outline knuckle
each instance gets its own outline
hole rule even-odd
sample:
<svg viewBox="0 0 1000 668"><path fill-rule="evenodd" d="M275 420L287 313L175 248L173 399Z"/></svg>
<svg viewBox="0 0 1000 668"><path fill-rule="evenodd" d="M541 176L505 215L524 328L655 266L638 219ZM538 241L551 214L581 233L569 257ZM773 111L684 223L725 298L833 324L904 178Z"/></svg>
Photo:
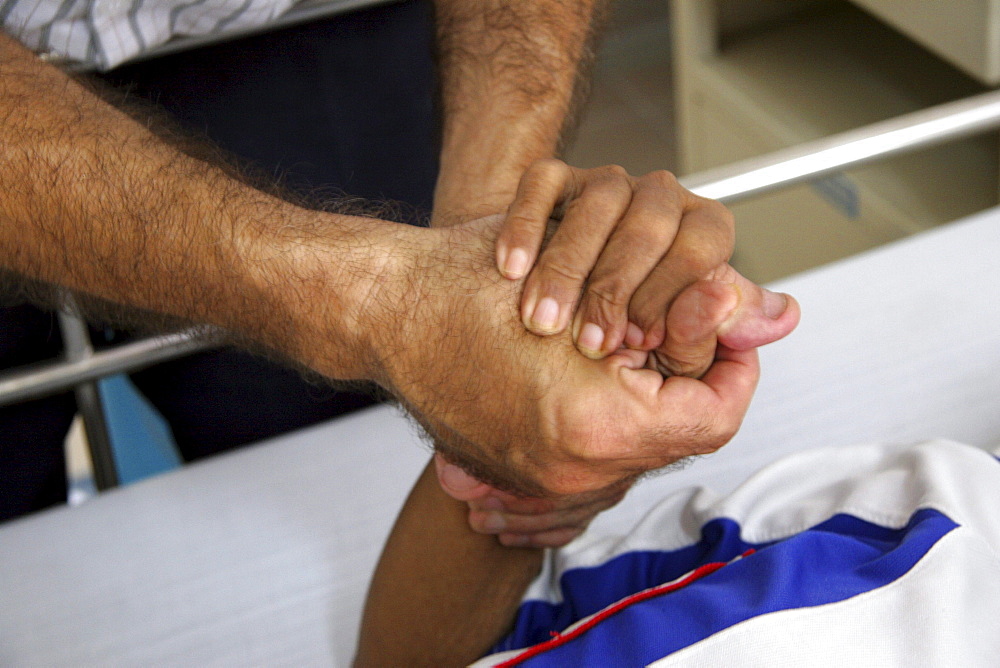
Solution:
<svg viewBox="0 0 1000 668"><path fill-rule="evenodd" d="M568 166L565 162L556 158L541 158L532 163L526 172L534 177L544 180L548 180L563 177Z"/></svg>
<svg viewBox="0 0 1000 668"><path fill-rule="evenodd" d="M698 378L707 370L705 363L689 359L682 359L675 356L666 357L666 356L656 358L656 365L659 371L666 376L681 376Z"/></svg>
<svg viewBox="0 0 1000 668"><path fill-rule="evenodd" d="M715 200L703 200L708 203L707 205L713 217L723 224L726 229L735 234L735 217L731 210L721 203Z"/></svg>
<svg viewBox="0 0 1000 668"><path fill-rule="evenodd" d="M610 164L612 165L607 165L601 168L602 175L609 178L619 180L627 180L631 178L629 174L625 168L617 164Z"/></svg>
<svg viewBox="0 0 1000 668"><path fill-rule="evenodd" d="M668 355L663 351L659 349L653 352L653 361L658 370L665 375L685 375L696 366L689 355L685 351L673 349Z"/></svg>
<svg viewBox="0 0 1000 668"><path fill-rule="evenodd" d="M626 192L617 193L610 195L603 189L591 189L569 203L566 208L567 217L576 217L581 219L586 223L581 230L566 229L568 233L588 231L597 224L603 228L600 221L617 221L624 208ZM624 196L618 197L618 193Z"/></svg>
<svg viewBox="0 0 1000 668"><path fill-rule="evenodd" d="M698 216L699 226L696 230L700 244L716 249L720 254L724 253L728 257L735 242L735 219L731 211L717 202L709 200L703 200L711 210L708 215L702 215Z"/></svg>
<svg viewBox="0 0 1000 668"><path fill-rule="evenodd" d="M676 177L672 172L665 170L657 170L647 174L643 178L662 188L672 190L681 187Z"/></svg>
<svg viewBox="0 0 1000 668"><path fill-rule="evenodd" d="M721 417L717 416L711 425L703 425L696 433L697 441L699 445L697 454L708 454L716 452L729 442L737 433L741 421L728 417Z"/></svg>
<svg viewBox="0 0 1000 668"><path fill-rule="evenodd" d="M650 223L637 226L628 232L628 242L630 246L640 252L646 251L659 257L667 250L674 237L674 231L672 227L664 224L658 218L654 218Z"/></svg>
<svg viewBox="0 0 1000 668"><path fill-rule="evenodd" d="M726 444L736 436L742 424L742 416L725 416L721 421L718 426L719 435L721 440L719 447Z"/></svg>
<svg viewBox="0 0 1000 668"><path fill-rule="evenodd" d="M510 212L506 217L500 235L508 239L512 239L528 235L534 230L541 229L541 221L539 221L524 210L519 209Z"/></svg>
<svg viewBox="0 0 1000 668"><path fill-rule="evenodd" d="M674 274L685 277L685 283L689 283L699 279L720 264L724 260L714 245L706 243L693 244L682 254L672 259Z"/></svg>
<svg viewBox="0 0 1000 668"><path fill-rule="evenodd" d="M582 286L587 277L587 271L579 269L580 265L562 257L548 258L539 268L541 275L540 282L547 285L560 286Z"/></svg>
<svg viewBox="0 0 1000 668"><path fill-rule="evenodd" d="M623 311L628 306L631 295L630 287L621 276L609 275L591 281L586 288L586 294L589 300L589 304L593 304L599 307L609 308L613 311Z"/></svg>

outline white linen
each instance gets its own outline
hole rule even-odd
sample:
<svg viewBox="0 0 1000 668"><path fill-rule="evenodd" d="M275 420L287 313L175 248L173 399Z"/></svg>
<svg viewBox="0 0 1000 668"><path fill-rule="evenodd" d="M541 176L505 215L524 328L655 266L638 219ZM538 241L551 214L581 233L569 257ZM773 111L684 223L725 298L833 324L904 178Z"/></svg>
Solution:
<svg viewBox="0 0 1000 668"><path fill-rule="evenodd" d="M389 407L379 407L272 442L197 464L108 493L77 508L62 508L0 526L0 665L5 666L349 666L368 580L398 509L428 456L409 421Z"/></svg>

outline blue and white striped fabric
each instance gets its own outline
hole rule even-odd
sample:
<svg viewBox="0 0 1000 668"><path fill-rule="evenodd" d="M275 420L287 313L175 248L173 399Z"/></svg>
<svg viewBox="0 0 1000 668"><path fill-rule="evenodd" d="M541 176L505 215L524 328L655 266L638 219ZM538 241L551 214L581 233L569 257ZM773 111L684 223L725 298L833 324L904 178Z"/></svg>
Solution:
<svg viewBox="0 0 1000 668"><path fill-rule="evenodd" d="M5 31L36 52L57 60L66 61L82 67L106 70L153 49L176 37L202 36L242 31L255 26L267 25L286 12L300 0L0 0L0 21Z"/></svg>
<svg viewBox="0 0 1000 668"><path fill-rule="evenodd" d="M552 555L520 608L513 632L479 666L782 666L995 665L1000 654L1000 463L986 451L941 440L910 447L869 445L807 451L767 467L725 499L700 489L670 495L625 535L585 537Z"/></svg>

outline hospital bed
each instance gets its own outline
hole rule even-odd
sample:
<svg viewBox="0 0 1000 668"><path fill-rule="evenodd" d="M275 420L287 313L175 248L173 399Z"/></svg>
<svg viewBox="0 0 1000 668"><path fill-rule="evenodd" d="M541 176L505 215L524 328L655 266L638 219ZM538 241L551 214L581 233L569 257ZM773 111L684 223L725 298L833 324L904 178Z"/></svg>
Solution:
<svg viewBox="0 0 1000 668"><path fill-rule="evenodd" d="M380 406L104 494L77 508L60 508L0 526L0 665L348 665L367 583L396 511L430 453L411 421L392 406ZM798 449L878 440L904 442L940 436L984 447L1000 443L1000 311L994 298L1000 280L1000 207L771 285L796 296L803 308L802 324L792 336L761 351L763 377L743 429L727 447L680 470L641 482L620 505L596 519L590 531L615 532L635 521L653 501L682 486L707 485L725 494L762 465ZM1000 101L994 96L876 127L721 172L688 179L688 186L727 199L802 179L899 150L996 126ZM146 344L156 354L197 339L187 335ZM918 136L900 137L926 122ZM728 193L710 190L728 182Z"/></svg>

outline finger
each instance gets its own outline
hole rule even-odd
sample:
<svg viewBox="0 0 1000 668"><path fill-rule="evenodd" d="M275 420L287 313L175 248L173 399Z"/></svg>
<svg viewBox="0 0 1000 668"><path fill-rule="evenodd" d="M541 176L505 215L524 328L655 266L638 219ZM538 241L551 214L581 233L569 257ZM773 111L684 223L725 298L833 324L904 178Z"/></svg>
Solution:
<svg viewBox="0 0 1000 668"><path fill-rule="evenodd" d="M798 323L800 316L799 304L790 296L771 292L751 282L728 265L722 265L711 273L711 280L700 281L688 287L673 302L667 315L665 340L651 358L655 363L654 367L666 375L683 375L695 378L700 377L709 367L714 359L717 340L724 345L737 350L748 350L776 341L790 333Z"/></svg>
<svg viewBox="0 0 1000 668"><path fill-rule="evenodd" d="M593 269L608 238L628 208L633 194L631 178L619 167L609 167L592 171L580 193L567 206L561 223L537 261L525 284L522 299L522 319L528 330L540 335L554 334L565 330L581 294L585 282Z"/></svg>
<svg viewBox="0 0 1000 668"><path fill-rule="evenodd" d="M729 441L738 429L749 406L759 377L759 365L756 350L737 351L719 345L715 361L700 380L677 376L664 379L656 392L655 401L659 408L654 417L639 429L631 453L644 461L643 468L662 467L691 456L713 452ZM623 370L627 381L634 383L639 390L647 389L652 384L648 376L657 372L646 369Z"/></svg>
<svg viewBox="0 0 1000 668"><path fill-rule="evenodd" d="M715 361L699 381L682 379L691 382L698 382L712 394L703 398L697 396L686 414L692 417L698 416L693 429L694 434L715 434L714 443L709 438L704 447L705 452L713 452L727 443L736 434L749 407L760 376L759 360L756 350L738 351L722 346L717 346ZM669 392L662 392L661 398L669 397Z"/></svg>
<svg viewBox="0 0 1000 668"><path fill-rule="evenodd" d="M573 504L551 498L527 497L520 497L491 488L486 495L469 501L470 509L474 511L500 511L507 514L532 515L538 515L572 507Z"/></svg>
<svg viewBox="0 0 1000 668"><path fill-rule="evenodd" d="M557 159L544 159L535 162L526 171L519 184L514 200L509 209L496 240L496 261L500 273L509 279L516 280L525 276L533 265L543 241L547 224L558 204L574 196L575 170Z"/></svg>
<svg viewBox="0 0 1000 668"><path fill-rule="evenodd" d="M789 295L770 291L755 284L741 275L728 265L724 265L714 273L719 279L731 282L739 292L739 304L717 330L719 341L729 348L740 350L747 350L769 344L787 336L798 325L801 315L800 307L797 301Z"/></svg>
<svg viewBox="0 0 1000 668"><path fill-rule="evenodd" d="M537 514L519 514L495 510L485 511L470 510L469 524L476 532L492 534L507 533L530 534L539 533L561 528L574 527L582 528L587 526L597 514L617 504L625 494L604 499L572 508Z"/></svg>
<svg viewBox="0 0 1000 668"><path fill-rule="evenodd" d="M604 509L619 502L633 485L635 479L622 479L605 487L580 494L548 498L519 496L489 487L485 495L469 501L469 508L474 511L499 511L506 515L539 515L572 512L580 508L591 508ZM623 353L640 354L636 351L622 351ZM641 362L636 364L635 368L641 367ZM645 359L646 354L641 353Z"/></svg>
<svg viewBox="0 0 1000 668"><path fill-rule="evenodd" d="M435 469L439 483L443 491L454 499L461 501L467 501L483 497L492 490L489 486L470 475L456 465L449 463L439 454L434 454Z"/></svg>
<svg viewBox="0 0 1000 668"><path fill-rule="evenodd" d="M716 361L700 380L718 399L719 408L727 409L741 420L752 399L760 374L759 358L755 349L744 351L735 350L724 346L718 346L716 352Z"/></svg>
<svg viewBox="0 0 1000 668"><path fill-rule="evenodd" d="M629 209L606 244L591 274L573 323L573 337L581 352L594 359L602 358L618 349L625 339L628 322L628 307L634 293L669 250L677 233L684 202L673 174L664 171L651 173L639 179Z"/></svg>
<svg viewBox="0 0 1000 668"><path fill-rule="evenodd" d="M676 236L668 253L656 266L635 293L629 305L629 319L642 332L642 342L635 346L637 337L630 336L627 341L630 346L647 350L655 349L664 341L666 316L670 304L684 288L708 275L710 271L727 261L732 251L734 237L732 216L720 203L690 195L691 203L684 213Z"/></svg>
<svg viewBox="0 0 1000 668"><path fill-rule="evenodd" d="M501 544L508 547L560 548L566 545L583 533L583 529L577 528L563 528L544 533L528 535L503 533L499 535L498 539Z"/></svg>
<svg viewBox="0 0 1000 668"><path fill-rule="evenodd" d="M666 318L665 340L651 357L657 370L666 375L688 376L699 379L709 368L715 359L717 339L716 332L739 306L740 293L733 284L720 281L699 281L686 288L672 303Z"/></svg>

